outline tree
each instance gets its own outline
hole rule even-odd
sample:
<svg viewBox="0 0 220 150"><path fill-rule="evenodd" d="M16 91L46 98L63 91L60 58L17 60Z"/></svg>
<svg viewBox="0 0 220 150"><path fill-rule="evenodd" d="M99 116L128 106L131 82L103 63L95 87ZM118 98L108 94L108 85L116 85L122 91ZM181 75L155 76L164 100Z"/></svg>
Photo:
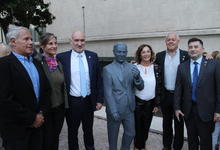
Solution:
<svg viewBox="0 0 220 150"><path fill-rule="evenodd" d="M40 30L42 27L46 27L46 25L52 24L52 23L55 18L49 11L49 7L50 3L46 3L45 4L43 0L0 0L0 25L4 32L6 34L9 24L13 24L19 26L23 26L29 28L30 24L34 25L35 26L35 30L40 34L41 34Z"/></svg>

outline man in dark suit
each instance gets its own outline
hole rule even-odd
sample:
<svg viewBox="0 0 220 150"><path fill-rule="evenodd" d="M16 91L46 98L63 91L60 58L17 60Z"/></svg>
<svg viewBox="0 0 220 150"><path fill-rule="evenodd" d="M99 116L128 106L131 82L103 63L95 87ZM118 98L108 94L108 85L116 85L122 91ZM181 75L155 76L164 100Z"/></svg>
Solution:
<svg viewBox="0 0 220 150"><path fill-rule="evenodd" d="M219 122L220 118L220 65L218 61L212 60L207 60L202 56L204 49L202 40L197 38L193 38L188 41L188 51L191 59L181 64L178 68L177 78L176 83L174 101L175 112L178 119L183 115L185 120L188 136L189 150L198 150L200 144L200 150L212 150L212 134L214 127L214 120Z"/></svg>
<svg viewBox="0 0 220 150"><path fill-rule="evenodd" d="M173 149L176 150L181 150L183 145L184 137L184 131L183 133L184 125L183 120L178 121L175 115L173 107L173 100L175 85L176 76L178 65L183 62L189 59L188 53L178 48L179 40L179 36L175 33L171 33L166 36L165 42L167 47L167 50L160 52L156 55L156 60L155 62L160 66L161 70L162 78L161 76L162 81L163 89L162 87L161 108L163 116L163 143L164 147L163 150L171 150L171 146L173 142ZM174 139L173 141L173 129L172 124L174 118L174 128L175 132Z"/></svg>
<svg viewBox="0 0 220 150"><path fill-rule="evenodd" d="M79 150L78 141L78 129L82 121L82 127L84 134L84 141L86 150L94 150L93 127L93 119L94 115L93 111L101 109L103 101L103 94L102 81L99 62L98 61L98 57L96 53L89 51L84 49L85 45L85 34L79 31L77 31L72 34L71 44L74 48L72 50L59 54L58 59L62 62L66 83L69 102L69 108L67 111L67 116L66 116L68 128L68 138L69 150Z"/></svg>
<svg viewBox="0 0 220 150"><path fill-rule="evenodd" d="M48 100L50 88L42 69L40 64L32 58L31 54L33 53L32 44L32 37L30 32L27 28L21 27L14 27L8 31L7 37L10 45L13 51L9 56L4 57L0 59L0 99L0 115L2 136L4 142L4 146L6 150L42 150L42 132L41 127L45 119L46 119L45 114L48 109L49 100Z"/></svg>

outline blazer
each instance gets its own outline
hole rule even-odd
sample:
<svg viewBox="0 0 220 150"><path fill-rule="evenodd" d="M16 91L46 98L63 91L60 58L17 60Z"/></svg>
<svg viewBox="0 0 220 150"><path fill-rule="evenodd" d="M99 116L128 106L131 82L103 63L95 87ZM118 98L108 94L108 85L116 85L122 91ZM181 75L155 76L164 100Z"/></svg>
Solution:
<svg viewBox="0 0 220 150"><path fill-rule="evenodd" d="M156 58L155 63L158 64L161 70L161 76L162 88L161 93L162 95L161 100L161 104L164 98L165 92L164 74L165 72L164 66L166 54L166 50L163 51L156 54ZM180 49L179 48L180 52L180 64L184 62L189 59L189 57L188 52Z"/></svg>
<svg viewBox="0 0 220 150"><path fill-rule="evenodd" d="M92 104L93 109L95 112L96 108L96 104L99 103L103 103L103 87L102 80L101 71L99 63L97 54L91 51L87 50L85 50L85 54L87 59L88 64L90 81L90 85L91 93L89 97L90 97ZM72 76L71 71L71 63L70 58L71 60L71 54L72 50L71 50L64 52L57 55L57 57L60 61L63 66L63 68L66 84L67 94L68 96L70 92L70 88L71 76Z"/></svg>
<svg viewBox="0 0 220 150"><path fill-rule="evenodd" d="M38 71L39 75L40 85L40 92L39 101L37 102L33 87L32 82L26 70L17 58L12 54L0 59L0 92L0 116L2 131L2 135L6 138L22 138L26 136L26 134L31 127L35 119L36 115L39 111L43 111L45 117L47 113L49 108L49 101L50 89L48 81L46 77L40 64L34 59L33 62Z"/></svg>
<svg viewBox="0 0 220 150"><path fill-rule="evenodd" d="M138 79L134 78L132 72L131 74L131 69L136 66L127 62L125 62L123 67L125 68L123 74L120 67L118 63L114 60L111 64L108 65L103 68L103 74L104 94L104 98L106 106L106 113L109 114L118 113L121 115L128 113L127 111L133 112L135 108L135 87L140 90L144 89L144 84L143 80L140 75Z"/></svg>
<svg viewBox="0 0 220 150"><path fill-rule="evenodd" d="M161 93L161 88L162 90L161 86L162 88L161 83L162 85L161 78L161 71L160 67L156 64L154 64L154 71L156 82L156 84L155 93L156 91L155 96L155 106L159 106L160 105Z"/></svg>
<svg viewBox="0 0 220 150"><path fill-rule="evenodd" d="M37 54L33 57L40 62L42 66L48 80L50 84L50 86L53 86L54 83L52 79L51 81L51 77L49 69L46 61L44 56L40 54ZM63 94L64 100L65 108L69 108L68 98L67 95L66 88L66 84L64 81L63 86L63 92L64 96ZM63 72L63 68L61 63L57 58L58 68L56 68L60 70L59 71L63 74L64 74Z"/></svg>
<svg viewBox="0 0 220 150"><path fill-rule="evenodd" d="M220 65L219 61L211 60L207 60L203 58L200 69L198 82L196 92L197 90L197 105L199 117L204 121L212 121L214 117L214 112L219 113L220 113ZM182 110L184 114L185 119L187 119L191 116L189 116L191 110L192 104L192 81L190 71L190 60L188 60L180 65L178 68L174 98L174 109L177 110Z"/></svg>

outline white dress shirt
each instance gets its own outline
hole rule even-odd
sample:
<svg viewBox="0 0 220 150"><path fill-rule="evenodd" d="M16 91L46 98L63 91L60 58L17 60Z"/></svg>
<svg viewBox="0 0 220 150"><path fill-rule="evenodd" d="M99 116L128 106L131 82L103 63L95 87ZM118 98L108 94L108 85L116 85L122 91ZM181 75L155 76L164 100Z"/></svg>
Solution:
<svg viewBox="0 0 220 150"><path fill-rule="evenodd" d="M146 66L145 66L138 64L137 66L138 70L139 68L140 74L144 82L144 89L140 91L136 89L135 91L135 95L139 98L146 101L153 99L155 96L156 81L155 76L154 69L154 65Z"/></svg>
<svg viewBox="0 0 220 150"><path fill-rule="evenodd" d="M81 96L80 87L80 78L79 61L79 56L78 58L79 53L78 53L73 50L72 49L71 58L71 74L70 91L70 95L72 96L79 97ZM83 62L85 69L86 76L87 92L88 92L87 95L90 95L91 91L90 86L89 69L87 59L84 51L80 54L82 54L82 58L81 58Z"/></svg>
<svg viewBox="0 0 220 150"><path fill-rule="evenodd" d="M174 56L170 56L167 51L166 53L164 67L164 76L165 88L168 90L173 90L175 89L175 85L177 72L178 66L180 63L180 51L181 50L177 49L175 54Z"/></svg>

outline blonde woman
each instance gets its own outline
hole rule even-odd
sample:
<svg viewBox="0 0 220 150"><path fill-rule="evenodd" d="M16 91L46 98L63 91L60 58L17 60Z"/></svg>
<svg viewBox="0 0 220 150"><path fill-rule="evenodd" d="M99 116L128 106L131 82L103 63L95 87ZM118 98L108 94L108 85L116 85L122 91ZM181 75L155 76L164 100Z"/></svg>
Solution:
<svg viewBox="0 0 220 150"><path fill-rule="evenodd" d="M51 88L50 106L50 110L45 122L44 129L44 133L43 150L58 150L59 146L59 136L64 122L65 112L66 108L68 108L67 94L66 91L63 71L62 66L60 62L56 57L58 45L57 44L57 37L52 33L46 33L40 37L39 41L42 54L43 55L38 55L39 57L45 73L49 81Z"/></svg>

